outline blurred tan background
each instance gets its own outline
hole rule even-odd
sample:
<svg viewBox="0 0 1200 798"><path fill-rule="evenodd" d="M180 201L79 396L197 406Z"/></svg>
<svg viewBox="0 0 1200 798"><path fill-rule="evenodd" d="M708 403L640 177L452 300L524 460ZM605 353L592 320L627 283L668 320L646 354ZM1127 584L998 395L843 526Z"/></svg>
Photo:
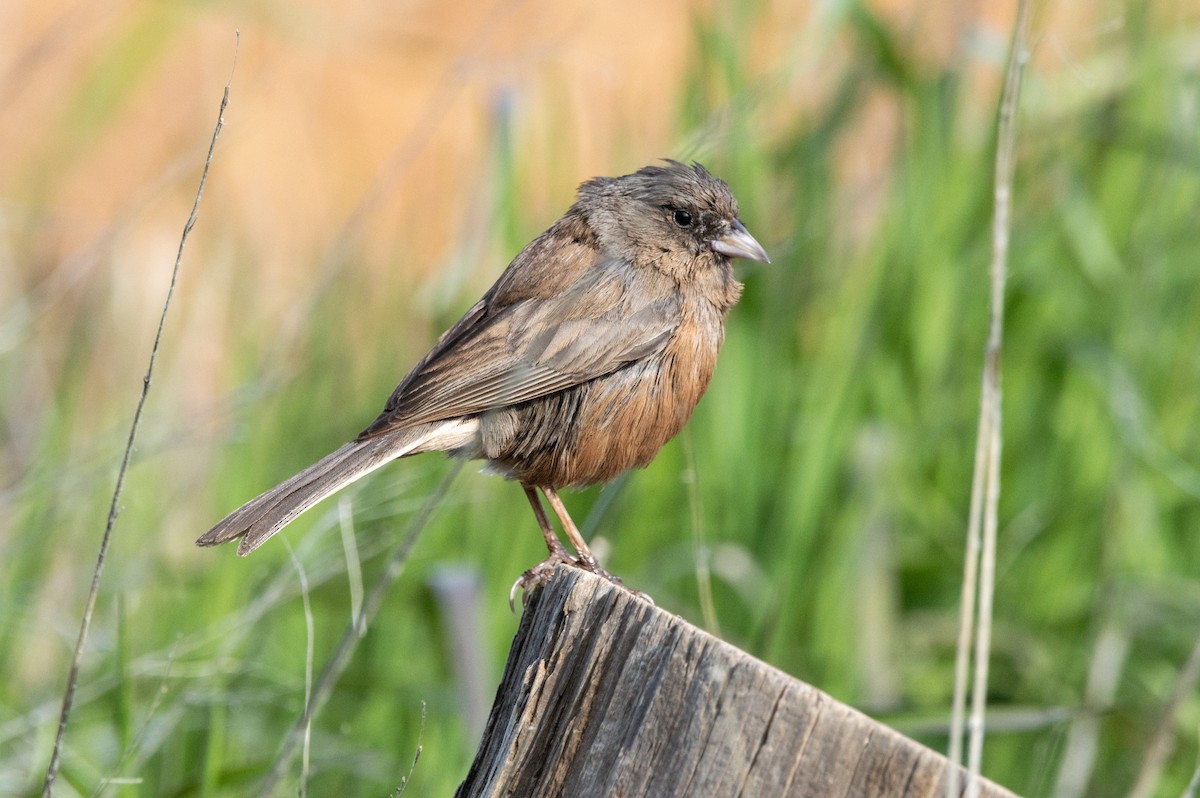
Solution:
<svg viewBox="0 0 1200 798"><path fill-rule="evenodd" d="M776 2L750 16L711 2L502 2L194 5L177 3L35 3L11 5L3 14L0 50L0 189L4 197L6 277L0 279L0 298L9 320L6 347L35 338L52 368L62 311L104 301L113 317L113 347L142 344L157 312L223 85L231 75L235 30L242 34L226 127L183 273L187 302L173 322L207 345L187 367L201 403L227 388L204 380L235 327L208 305L232 280L252 296L255 315L278 324L310 289L312 253L353 247L356 261L335 266L372 273L372 280L412 284L470 251L464 279L485 286L512 252L465 248L464 241L488 242L489 149L504 125L520 175L521 214L533 230L560 214L577 182L591 175L629 171L660 156L703 157L722 148L720 115L700 133L676 129L686 64L703 56L692 19L698 14L722 26L743 27L752 60L742 66L761 80L760 102L723 110L749 120L765 138L820 100L846 65L838 39L821 35L844 10L834 5ZM994 93L1013 3L874 3L933 63L959 59L974 67L972 91ZM870 190L898 119L883 97L845 146L849 213L870 221ZM1048 46L1038 47L1039 59L1077 66L1108 23L1083 4L1058 4L1037 25ZM142 363L122 357L93 380L127 379ZM21 412L38 412L36 393Z"/></svg>

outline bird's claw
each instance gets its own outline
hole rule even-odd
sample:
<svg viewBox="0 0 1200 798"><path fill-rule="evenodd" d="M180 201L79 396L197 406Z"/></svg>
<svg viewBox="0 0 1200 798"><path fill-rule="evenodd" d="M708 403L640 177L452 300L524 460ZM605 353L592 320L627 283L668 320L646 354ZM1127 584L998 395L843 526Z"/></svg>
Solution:
<svg viewBox="0 0 1200 798"><path fill-rule="evenodd" d="M509 598L510 611L515 612L515 598L519 589L522 594L522 604L523 608L530 592L536 588L542 587L547 584L552 573L557 565L564 564L576 567L585 567L578 561L568 555L564 549L551 552L545 560L525 572L515 581L510 589Z"/></svg>
<svg viewBox="0 0 1200 798"><path fill-rule="evenodd" d="M654 607L655 603L649 595L626 586L620 578L604 570L596 561L594 557L572 557L563 548L551 552L547 559L525 572L515 581L510 589L509 598L510 611L515 612L515 601L518 590L522 591L522 606L524 607L527 596L535 589L545 586L548 582L556 567L560 564L568 565L591 573L630 593Z"/></svg>

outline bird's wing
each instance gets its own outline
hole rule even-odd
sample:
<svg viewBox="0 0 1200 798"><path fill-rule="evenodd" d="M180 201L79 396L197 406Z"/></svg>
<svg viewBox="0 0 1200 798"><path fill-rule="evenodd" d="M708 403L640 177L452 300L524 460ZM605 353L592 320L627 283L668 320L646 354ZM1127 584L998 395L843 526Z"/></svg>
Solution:
<svg viewBox="0 0 1200 798"><path fill-rule="evenodd" d="M383 412L359 438L370 437L398 427L476 414L538 398L598 378L661 350L680 323L681 304L671 280L652 270L640 269L627 262L594 256L572 281L555 294L532 290L522 297L506 296L501 308L494 289L448 331L396 389Z"/></svg>

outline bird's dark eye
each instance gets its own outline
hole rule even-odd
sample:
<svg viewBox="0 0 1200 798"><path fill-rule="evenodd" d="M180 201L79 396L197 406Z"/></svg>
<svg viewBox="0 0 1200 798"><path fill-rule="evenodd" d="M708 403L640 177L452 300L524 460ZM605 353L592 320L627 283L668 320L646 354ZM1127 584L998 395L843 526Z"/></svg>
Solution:
<svg viewBox="0 0 1200 798"><path fill-rule="evenodd" d="M688 211L681 209L675 209L673 212L673 219L676 224L681 227L689 227L692 223L692 216Z"/></svg>

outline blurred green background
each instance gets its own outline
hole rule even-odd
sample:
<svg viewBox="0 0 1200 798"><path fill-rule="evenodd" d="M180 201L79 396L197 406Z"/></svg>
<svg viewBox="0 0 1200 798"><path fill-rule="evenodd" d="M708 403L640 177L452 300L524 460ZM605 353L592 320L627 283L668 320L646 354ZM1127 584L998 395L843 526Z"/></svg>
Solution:
<svg viewBox="0 0 1200 798"><path fill-rule="evenodd" d="M410 365L490 283L519 248L566 209L581 179L631 171L660 157L697 158L729 181L774 265L741 265L745 287L713 385L688 429L649 468L611 486L566 497L616 572L668 609L940 750L945 746L988 290L995 112L1013 4L865 2L469 2L454 4L349 4L31 3L6 9L0 72L0 700L0 794L28 794L41 782L94 558L158 315L240 28L241 44L226 121L170 318L98 603L58 795L251 795L304 704L307 634L302 571L312 618L313 668L321 668L388 553L451 466L434 455L401 462L307 515L251 558L191 543L225 513L358 433ZM1200 9L1187 1L1037 3L1020 117L1004 364L1003 488L986 775L1026 795L1128 795L1200 631ZM387 795L413 767L408 795L450 795L475 750L451 644L471 613L441 611L430 584L449 566L479 575L480 632L468 634L489 702L518 619L506 607L509 584L545 553L519 488L467 468L453 483L311 732L311 794ZM1196 769L1200 700L1185 683L1155 795L1180 795ZM293 762L278 794L296 794L301 766Z"/></svg>

